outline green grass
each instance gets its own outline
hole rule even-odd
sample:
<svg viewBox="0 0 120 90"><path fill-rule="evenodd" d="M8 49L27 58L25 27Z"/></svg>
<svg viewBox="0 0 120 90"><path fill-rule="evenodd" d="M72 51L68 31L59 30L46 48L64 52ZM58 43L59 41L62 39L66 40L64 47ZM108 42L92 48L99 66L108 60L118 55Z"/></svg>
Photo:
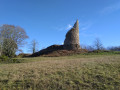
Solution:
<svg viewBox="0 0 120 90"><path fill-rule="evenodd" d="M85 55L120 55L120 51L106 51L96 50L94 51L89 53L85 53Z"/></svg>
<svg viewBox="0 0 120 90"><path fill-rule="evenodd" d="M1 64L0 67L0 89L5 90L120 90L120 55L118 54L111 54L107 55L97 54L89 54L87 55L76 55L60 57L42 57L28 58L24 58L24 62L23 63L5 64Z"/></svg>

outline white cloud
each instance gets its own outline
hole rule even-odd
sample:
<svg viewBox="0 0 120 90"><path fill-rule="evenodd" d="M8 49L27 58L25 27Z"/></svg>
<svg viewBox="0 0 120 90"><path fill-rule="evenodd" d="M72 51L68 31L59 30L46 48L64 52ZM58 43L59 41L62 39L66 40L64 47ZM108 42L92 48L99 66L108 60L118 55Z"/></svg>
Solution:
<svg viewBox="0 0 120 90"><path fill-rule="evenodd" d="M71 24L67 24L69 25L65 28L67 29L71 29L73 26Z"/></svg>
<svg viewBox="0 0 120 90"><path fill-rule="evenodd" d="M120 10L120 2L119 2L117 3L116 3L110 6L106 7L101 11L100 10L100 14L106 14L114 12Z"/></svg>
<svg viewBox="0 0 120 90"><path fill-rule="evenodd" d="M80 31L83 30L81 31L88 30L93 24L93 23L89 21L87 22L80 22L79 25L79 29ZM67 29L67 31L71 29L72 28L74 24L69 24L62 26L54 27L55 30L60 31L66 31Z"/></svg>
<svg viewBox="0 0 120 90"><path fill-rule="evenodd" d="M63 26L53 27L55 30L59 31L63 31L70 30L73 26L70 24Z"/></svg>

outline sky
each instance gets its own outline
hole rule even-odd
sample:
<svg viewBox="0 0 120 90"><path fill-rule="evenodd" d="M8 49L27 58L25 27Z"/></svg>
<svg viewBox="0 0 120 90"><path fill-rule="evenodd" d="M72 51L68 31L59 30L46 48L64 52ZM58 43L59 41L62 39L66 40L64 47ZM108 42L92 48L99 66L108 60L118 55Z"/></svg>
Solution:
<svg viewBox="0 0 120 90"><path fill-rule="evenodd" d="M29 37L26 41L27 43L22 47L20 48L22 49L24 53L29 53L29 45L32 40L36 40L39 44L39 50L47 47L54 44L63 44L67 31L73 26L77 19L79 20L79 30L80 44L83 45L92 45L96 38L100 39L104 47L115 46L119 46L120 44L120 0L0 0L0 25L6 24L18 26L23 27Z"/></svg>

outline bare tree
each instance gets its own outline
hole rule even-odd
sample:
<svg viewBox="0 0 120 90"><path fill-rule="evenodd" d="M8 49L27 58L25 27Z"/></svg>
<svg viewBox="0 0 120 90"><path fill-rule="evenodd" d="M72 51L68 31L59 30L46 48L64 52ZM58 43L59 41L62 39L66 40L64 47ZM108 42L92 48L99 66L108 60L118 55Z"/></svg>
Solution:
<svg viewBox="0 0 120 90"><path fill-rule="evenodd" d="M89 51L93 51L94 49L94 47L89 45L90 46L86 46L86 49Z"/></svg>
<svg viewBox="0 0 120 90"><path fill-rule="evenodd" d="M113 47L108 47L108 50L115 51L120 51L120 46L111 46Z"/></svg>
<svg viewBox="0 0 120 90"><path fill-rule="evenodd" d="M82 44L80 45L81 49L86 49L86 45Z"/></svg>
<svg viewBox="0 0 120 90"><path fill-rule="evenodd" d="M82 45L84 44L80 45L82 49L85 49L89 51L93 51L94 49L94 47L89 45Z"/></svg>
<svg viewBox="0 0 120 90"><path fill-rule="evenodd" d="M32 40L30 44L30 52L31 50L33 54L34 53L38 51L38 42L36 40Z"/></svg>
<svg viewBox="0 0 120 90"><path fill-rule="evenodd" d="M0 37L3 38L12 39L18 46L21 45L24 40L25 39L29 37L27 36L25 30L22 28L18 26L10 25L5 24L5 26L4 24L1 28L0 26Z"/></svg>
<svg viewBox="0 0 120 90"><path fill-rule="evenodd" d="M94 46L96 50L103 50L103 46L99 38L96 38L94 42Z"/></svg>
<svg viewBox="0 0 120 90"><path fill-rule="evenodd" d="M11 56L13 52L14 55L19 46L23 45L23 41L27 38L29 37L27 36L25 30L22 28L18 26L4 24L4 26L3 24L0 28L0 40L1 40L0 44L2 47L2 54L4 54L8 56Z"/></svg>

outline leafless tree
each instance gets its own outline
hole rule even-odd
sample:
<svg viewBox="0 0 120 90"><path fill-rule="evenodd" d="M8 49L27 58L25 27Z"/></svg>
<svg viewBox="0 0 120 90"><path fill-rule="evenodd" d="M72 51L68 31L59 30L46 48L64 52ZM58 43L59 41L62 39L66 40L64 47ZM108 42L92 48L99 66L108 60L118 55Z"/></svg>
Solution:
<svg viewBox="0 0 120 90"><path fill-rule="evenodd" d="M94 46L96 50L103 50L103 46L99 38L96 38L94 42Z"/></svg>
<svg viewBox="0 0 120 90"><path fill-rule="evenodd" d="M86 46L86 49L89 51L93 51L94 49L94 47L89 45L90 46Z"/></svg>
<svg viewBox="0 0 120 90"><path fill-rule="evenodd" d="M38 42L36 40L32 40L30 44L30 48L29 48L31 52L32 50L32 53L34 53L38 51Z"/></svg>
<svg viewBox="0 0 120 90"><path fill-rule="evenodd" d="M25 30L22 28L18 26L4 24L4 26L3 24L0 28L0 40L1 40L0 44L2 47L2 54L4 54L8 56L11 56L11 53L14 53L14 55L19 46L23 45L23 41L27 38L29 37L27 36Z"/></svg>
<svg viewBox="0 0 120 90"><path fill-rule="evenodd" d="M27 36L25 30L22 28L18 26L10 25L5 24L5 26L4 24L1 28L0 26L0 37L5 38L11 39L10 38L18 45L21 45L24 40L25 39L29 37Z"/></svg>
<svg viewBox="0 0 120 90"><path fill-rule="evenodd" d="M86 49L86 45L82 44L80 44L81 49Z"/></svg>
<svg viewBox="0 0 120 90"><path fill-rule="evenodd" d="M82 49L85 49L89 51L93 51L94 50L94 46L90 45L84 45L82 44L80 45Z"/></svg>
<svg viewBox="0 0 120 90"><path fill-rule="evenodd" d="M108 50L115 51L120 51L120 46L111 46L113 47L108 47Z"/></svg>

